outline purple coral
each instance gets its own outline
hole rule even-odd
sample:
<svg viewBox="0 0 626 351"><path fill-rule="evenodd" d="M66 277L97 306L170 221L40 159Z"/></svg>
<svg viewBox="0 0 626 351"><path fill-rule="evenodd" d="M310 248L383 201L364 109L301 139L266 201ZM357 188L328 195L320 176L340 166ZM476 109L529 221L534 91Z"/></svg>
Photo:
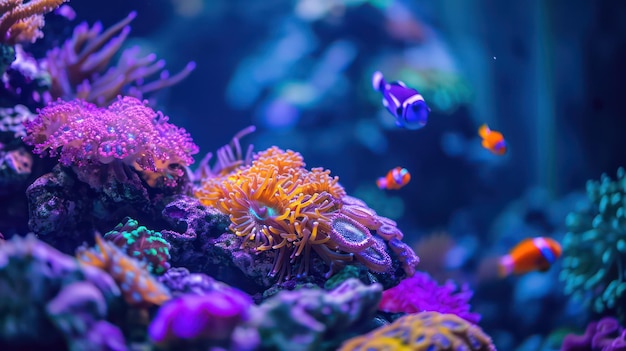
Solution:
<svg viewBox="0 0 626 351"><path fill-rule="evenodd" d="M565 337L562 344L561 351L626 351L626 331L619 324L616 318L606 317L596 322L591 322L587 327L584 335L576 335L570 334Z"/></svg>
<svg viewBox="0 0 626 351"><path fill-rule="evenodd" d="M399 285L384 291L379 307L381 311L396 313L417 313L425 311L434 311L446 314L454 314L472 323L478 323L480 316L479 314L470 312L470 306L469 301L473 294L469 287L464 284L457 293L457 286L451 281L447 281L442 287L426 273L417 272L412 277L404 279Z"/></svg>
<svg viewBox="0 0 626 351"><path fill-rule="evenodd" d="M25 143L34 146L34 153L44 155L59 156L59 160L64 166L88 167L96 165L106 165L118 162L144 172L144 177L148 183L153 186L160 180L166 185L171 186L177 185L174 177L181 177L184 173L183 166L187 166L194 162L192 155L198 152L198 147L193 142L190 135L183 129L168 123L168 117L147 107L147 102L130 97L120 97L107 108L99 108L93 104L78 100L67 102L59 100L40 110L37 117L25 123L27 134L23 139Z"/></svg>
<svg viewBox="0 0 626 351"><path fill-rule="evenodd" d="M150 324L148 332L152 340L159 343L175 342L177 340L197 340L201 339L216 340L223 340L229 338L235 327L241 322L247 319L249 309L252 304L252 299L247 294L232 288L227 290L217 290L209 291L202 295L185 294L178 297L160 308L156 316Z"/></svg>
<svg viewBox="0 0 626 351"><path fill-rule="evenodd" d="M118 94L126 94L140 99L150 92L174 85L189 75L195 68L195 62L189 62L183 70L171 77L168 71L163 70L165 66L165 60L157 60L155 53L141 57L139 47L135 46L119 52L130 32L130 24L136 16L136 12L131 12L128 16L104 31L101 23L97 23L91 27L86 23L82 23L75 28L72 37L65 42L61 47L50 50L43 60L51 74L52 86L50 92L53 98L61 98L66 99L79 98L103 107L113 101ZM110 61L119 53L117 65L110 67ZM149 77L161 72L158 79L146 83Z"/></svg>

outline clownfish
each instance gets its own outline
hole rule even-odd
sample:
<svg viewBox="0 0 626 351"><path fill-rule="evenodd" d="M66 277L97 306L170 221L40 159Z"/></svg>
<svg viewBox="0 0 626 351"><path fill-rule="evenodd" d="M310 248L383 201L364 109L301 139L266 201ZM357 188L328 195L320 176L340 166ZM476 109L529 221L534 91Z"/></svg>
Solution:
<svg viewBox="0 0 626 351"><path fill-rule="evenodd" d="M424 127L427 123L430 109L419 92L415 89L409 88L401 81L396 81L388 83L385 81L382 72L376 71L372 77L372 85L375 90L380 92L383 96L382 103L395 118L398 127L414 130Z"/></svg>
<svg viewBox="0 0 626 351"><path fill-rule="evenodd" d="M482 139L482 146L497 155L505 155L507 148L506 142L504 139L503 135L499 132L491 130L485 123L479 129L478 134Z"/></svg>
<svg viewBox="0 0 626 351"><path fill-rule="evenodd" d="M409 171L405 168L400 167L396 167L389 171L385 177L381 177L377 179L376 184L380 189L395 190L399 189L409 183L411 177Z"/></svg>
<svg viewBox="0 0 626 351"><path fill-rule="evenodd" d="M551 266L562 254L562 249L560 244L553 239L545 237L537 237L523 240L510 251L510 253L500 258L498 264L498 275L501 277L506 277L513 274L524 274L533 271L546 272Z"/></svg>

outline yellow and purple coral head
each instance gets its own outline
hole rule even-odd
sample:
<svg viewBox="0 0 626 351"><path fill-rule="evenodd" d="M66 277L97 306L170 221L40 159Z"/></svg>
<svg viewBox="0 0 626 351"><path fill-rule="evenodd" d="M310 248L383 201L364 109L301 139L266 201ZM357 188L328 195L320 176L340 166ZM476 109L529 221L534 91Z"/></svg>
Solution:
<svg viewBox="0 0 626 351"><path fill-rule="evenodd" d="M385 290L383 293L379 308L382 311L394 313L416 313L424 311L433 311L444 313L454 314L472 323L478 323L481 316L476 313L470 312L470 306L469 301L473 294L467 285L463 285L459 291L456 285L451 281L447 281L444 285L440 285L426 273L418 272L411 277L404 279L395 287Z"/></svg>
<svg viewBox="0 0 626 351"><path fill-rule="evenodd" d="M390 324L379 328L367 334L355 337L345 342L339 350L344 351L390 350L437 351L450 350L497 351L490 337L483 332L481 328L453 314L444 314L437 312L422 312L402 317Z"/></svg>
<svg viewBox="0 0 626 351"><path fill-rule="evenodd" d="M234 288L218 289L207 292L203 295L186 294L178 297L161 307L149 327L148 333L151 339L158 343L167 343L179 340L223 340L229 338L235 327L240 323L248 318L248 312L253 300L250 296Z"/></svg>
<svg viewBox="0 0 626 351"><path fill-rule="evenodd" d="M176 185L168 181L184 174L183 168L194 162L192 155L198 152L198 147L184 129L168 123L168 117L147 107L147 102L130 97L120 97L107 108L100 108L93 104L78 100L68 102L59 100L40 110L36 118L25 122L27 135L22 139L25 143L34 146L34 153L44 155L59 156L59 160L63 165L81 167L98 164L109 164L113 162L121 162L142 172L144 176L155 181L154 174L163 179L166 185Z"/></svg>

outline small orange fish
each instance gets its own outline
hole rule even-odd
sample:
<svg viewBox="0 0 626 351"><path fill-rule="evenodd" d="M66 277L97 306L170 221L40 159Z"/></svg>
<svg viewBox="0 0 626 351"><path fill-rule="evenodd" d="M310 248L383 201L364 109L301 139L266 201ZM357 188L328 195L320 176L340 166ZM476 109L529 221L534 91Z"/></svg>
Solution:
<svg viewBox="0 0 626 351"><path fill-rule="evenodd" d="M482 139L482 146L497 155L505 155L507 148L506 142L504 139L503 135L499 132L491 130L485 123L479 127L478 134Z"/></svg>
<svg viewBox="0 0 626 351"><path fill-rule="evenodd" d="M548 270L551 266L562 254L562 249L559 243L553 239L546 237L537 237L523 240L511 250L509 254L500 258L498 266L498 273L500 277L505 277L514 274L524 274L533 271L539 271L543 272Z"/></svg>
<svg viewBox="0 0 626 351"><path fill-rule="evenodd" d="M399 189L408 184L411 178L409 171L405 168L400 167L396 167L389 171L385 177L381 177L377 179L376 184L380 189L395 190Z"/></svg>

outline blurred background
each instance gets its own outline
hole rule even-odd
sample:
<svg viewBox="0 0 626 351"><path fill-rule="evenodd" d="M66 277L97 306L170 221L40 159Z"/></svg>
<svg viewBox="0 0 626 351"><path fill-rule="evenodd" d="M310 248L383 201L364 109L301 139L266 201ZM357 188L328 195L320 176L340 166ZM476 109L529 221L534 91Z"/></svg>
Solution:
<svg viewBox="0 0 626 351"><path fill-rule="evenodd" d="M617 168L626 164L625 120L622 116L626 70L626 2L611 1L469 0L168 0L100 1L72 0L71 5L78 13L74 23L102 21L107 28L134 10L138 11L127 45L136 45L165 59L170 70L177 71L193 60L198 68L181 83L158 94L159 106L173 122L188 129L201 149L198 159L229 141L235 133L253 123L258 130L242 140L261 150L273 145L302 152L308 167L328 167L352 196L360 197L379 213L395 220L422 257L422 267L441 280L452 278L475 288L474 308L484 316L481 325L495 340L500 349L540 350L558 324L577 328L586 321L577 306L567 301L558 287L558 269L506 280L486 281L480 275L485 262L506 252L523 238L540 235L562 238L566 213L582 205L586 179L596 179L604 172L614 176ZM420 91L432 109L428 125L417 131L396 128L393 117L381 105L381 96L371 88L371 75L379 69L389 81L400 80ZM476 130L484 123L503 133L510 148L505 156L495 156L482 147ZM377 189L375 180L397 165L409 169L413 180L398 192Z"/></svg>

